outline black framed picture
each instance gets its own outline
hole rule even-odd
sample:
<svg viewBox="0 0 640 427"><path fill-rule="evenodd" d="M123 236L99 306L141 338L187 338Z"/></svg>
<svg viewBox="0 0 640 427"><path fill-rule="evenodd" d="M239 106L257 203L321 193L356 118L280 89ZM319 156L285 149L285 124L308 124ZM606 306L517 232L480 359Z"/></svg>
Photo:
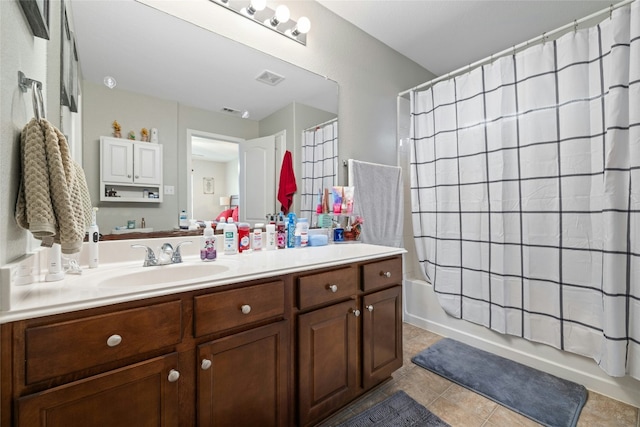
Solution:
<svg viewBox="0 0 640 427"><path fill-rule="evenodd" d="M49 40L49 8L50 4L49 0L18 0L21 6L29 24L33 35L37 37Z"/></svg>
<svg viewBox="0 0 640 427"><path fill-rule="evenodd" d="M61 70L60 81L60 103L64 106L71 107L71 96L69 84L71 80L70 73L71 75L70 61L72 50L72 44L71 33L67 16L66 9L63 3L61 15L62 20L61 25L61 47L60 66Z"/></svg>
<svg viewBox="0 0 640 427"><path fill-rule="evenodd" d="M78 112L78 62L76 42L73 32L70 32L70 48L68 60L69 62L69 80L68 85L69 107L72 112Z"/></svg>

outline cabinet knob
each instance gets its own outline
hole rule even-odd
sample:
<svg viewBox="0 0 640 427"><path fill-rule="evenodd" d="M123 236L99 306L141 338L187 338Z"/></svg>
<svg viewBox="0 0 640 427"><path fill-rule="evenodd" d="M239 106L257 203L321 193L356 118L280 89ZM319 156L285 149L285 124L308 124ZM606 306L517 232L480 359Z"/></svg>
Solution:
<svg viewBox="0 0 640 427"><path fill-rule="evenodd" d="M131 178L131 175L129 174L126 176L129 178Z"/></svg>
<svg viewBox="0 0 640 427"><path fill-rule="evenodd" d="M175 382L179 379L180 375L180 374L177 370L173 369L169 371L168 377L168 381L171 382Z"/></svg>
<svg viewBox="0 0 640 427"><path fill-rule="evenodd" d="M380 275L384 277L389 278L391 277L391 272L387 271L388 272L380 272Z"/></svg>
<svg viewBox="0 0 640 427"><path fill-rule="evenodd" d="M250 305L244 304L246 305L242 305L241 308L242 313L245 314L245 315L250 313L251 312L251 308Z"/></svg>
<svg viewBox="0 0 640 427"><path fill-rule="evenodd" d="M135 178L138 179L139 179L139 175L135 175Z"/></svg>
<svg viewBox="0 0 640 427"><path fill-rule="evenodd" d="M337 285L333 284L327 286L327 290L328 288L331 292L336 293L338 289Z"/></svg>
<svg viewBox="0 0 640 427"><path fill-rule="evenodd" d="M356 309L355 310L354 308L353 313L355 317L359 317L361 313L360 310Z"/></svg>
<svg viewBox="0 0 640 427"><path fill-rule="evenodd" d="M374 308L373 305L369 305L365 307L367 308L366 309L370 312L372 312Z"/></svg>
<svg viewBox="0 0 640 427"><path fill-rule="evenodd" d="M206 370L210 368L212 364L211 360L207 359L203 359L201 363L201 368L202 370Z"/></svg>
<svg viewBox="0 0 640 427"><path fill-rule="evenodd" d="M122 338L120 335L114 334L115 335L111 335L107 340L107 344L109 347L113 347L117 346L122 342Z"/></svg>

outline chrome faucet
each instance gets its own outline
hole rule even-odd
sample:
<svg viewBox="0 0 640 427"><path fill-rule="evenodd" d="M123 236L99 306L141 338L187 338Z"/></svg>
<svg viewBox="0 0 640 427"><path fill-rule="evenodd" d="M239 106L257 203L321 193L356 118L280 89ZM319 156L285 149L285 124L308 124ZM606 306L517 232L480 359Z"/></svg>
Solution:
<svg viewBox="0 0 640 427"><path fill-rule="evenodd" d="M143 267L164 265L178 263L182 263L182 258L180 248L183 244L188 244L193 243L190 241L185 241L177 245L175 250L170 243L165 243L161 246L159 258L156 256L153 250L149 246L137 244L130 246L133 248L142 248L146 250L146 254Z"/></svg>

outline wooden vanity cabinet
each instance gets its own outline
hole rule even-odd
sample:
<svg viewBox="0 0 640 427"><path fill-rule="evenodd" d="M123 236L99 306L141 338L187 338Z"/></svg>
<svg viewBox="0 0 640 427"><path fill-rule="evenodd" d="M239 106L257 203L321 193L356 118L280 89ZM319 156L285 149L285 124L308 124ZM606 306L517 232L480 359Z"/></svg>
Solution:
<svg viewBox="0 0 640 427"><path fill-rule="evenodd" d="M290 340L288 314L290 310L285 308L286 285L284 280L277 280L194 297L194 333L196 337L230 331L228 335L197 345L197 382L196 386L197 426L248 426L289 426L289 356ZM264 324L266 325L246 329L252 325ZM245 331L230 333L241 328Z"/></svg>
<svg viewBox="0 0 640 427"><path fill-rule="evenodd" d="M197 417L199 426L226 426L267 427L288 426L288 409L289 399L288 386L289 370L287 352L289 345L289 321L281 321L199 345L198 352L199 369L197 375Z"/></svg>
<svg viewBox="0 0 640 427"><path fill-rule="evenodd" d="M177 355L174 353L103 374L37 393L18 399L16 407L16 426L21 427L43 426L57 427L152 426L179 426L179 413L177 363Z"/></svg>
<svg viewBox="0 0 640 427"><path fill-rule="evenodd" d="M298 277L298 306L300 310L297 318L298 330L298 418L300 426L313 425L335 412L352 400L388 378L403 363L402 346L402 307L401 294L402 258L398 257Z"/></svg>
<svg viewBox="0 0 640 427"><path fill-rule="evenodd" d="M2 327L3 358L2 363L3 387L2 426L14 425L20 427L45 426L49 427L130 425L171 426L179 424L179 393L180 375L178 355L175 351L182 338L182 302L175 297L168 300L121 305L16 322ZM10 412L5 414L7 393L13 396L13 421ZM11 355L7 366L6 353Z"/></svg>
<svg viewBox="0 0 640 427"><path fill-rule="evenodd" d="M322 421L354 399L386 379L402 365L401 284L402 260L398 256L266 278L18 321L0 325L0 427L134 426L309 426Z"/></svg>

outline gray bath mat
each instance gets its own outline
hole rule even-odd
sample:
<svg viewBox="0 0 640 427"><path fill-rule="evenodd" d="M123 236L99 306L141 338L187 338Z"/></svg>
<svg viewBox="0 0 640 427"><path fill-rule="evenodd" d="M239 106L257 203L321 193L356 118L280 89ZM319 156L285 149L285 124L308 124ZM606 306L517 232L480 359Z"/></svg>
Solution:
<svg viewBox="0 0 640 427"><path fill-rule="evenodd" d="M574 427L587 398L587 391L585 387L496 355L467 345L451 339L444 338L412 358L414 363L439 375L486 397L545 426L554 427Z"/></svg>
<svg viewBox="0 0 640 427"><path fill-rule="evenodd" d="M338 425L338 427L363 427L367 426L386 427L449 427L449 425L411 398L403 391L399 391L391 396L352 418Z"/></svg>

